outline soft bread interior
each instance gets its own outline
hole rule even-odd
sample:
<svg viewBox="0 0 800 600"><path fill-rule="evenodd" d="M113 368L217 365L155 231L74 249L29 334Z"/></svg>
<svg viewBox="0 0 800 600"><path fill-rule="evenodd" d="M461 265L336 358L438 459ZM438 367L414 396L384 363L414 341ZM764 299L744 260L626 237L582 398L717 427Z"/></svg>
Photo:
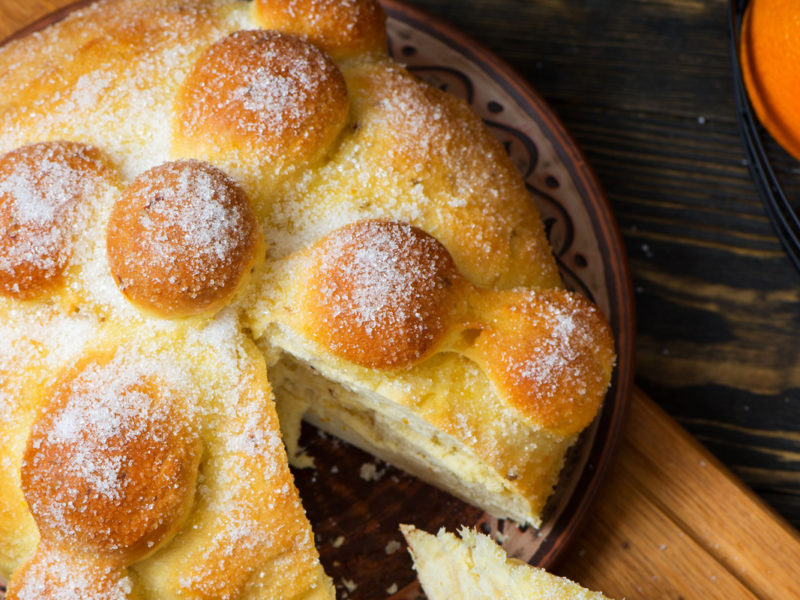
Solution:
<svg viewBox="0 0 800 600"><path fill-rule="evenodd" d="M301 452L298 440L302 419L494 515L538 526L541 522L541 512L562 467L564 453L574 439L555 436L544 430L535 430L501 406L488 381L470 361L452 354L443 355L425 367L404 371L402 379L394 374L390 384L377 378L369 379L329 365L311 355L291 336L276 334L282 348L292 350L280 353L269 366L269 378L273 386L284 440L289 451L290 461L297 466L307 466L310 459ZM443 382L435 374L440 368L454 376ZM487 445L486 438L492 438L495 442Z"/></svg>
<svg viewBox="0 0 800 600"><path fill-rule="evenodd" d="M465 501L478 505L490 512L524 522L531 519L530 506L503 479L456 439L436 429L410 411L368 390L353 389L326 379L311 367L286 354L268 373L275 389L279 413L284 414L298 408L305 409L303 417L312 424L435 486L442 488ZM294 455L289 457L293 465L306 465L308 458L300 452L297 443L293 443ZM291 432L283 431L284 439L289 440Z"/></svg>
<svg viewBox="0 0 800 600"><path fill-rule="evenodd" d="M608 600L603 594L590 591L567 579L553 575L515 559L508 558L504 552L491 538L466 528L461 528L460 537L441 529L436 536L407 525L400 525L408 544L418 576L429 600L447 600L454 598L469 600Z"/></svg>

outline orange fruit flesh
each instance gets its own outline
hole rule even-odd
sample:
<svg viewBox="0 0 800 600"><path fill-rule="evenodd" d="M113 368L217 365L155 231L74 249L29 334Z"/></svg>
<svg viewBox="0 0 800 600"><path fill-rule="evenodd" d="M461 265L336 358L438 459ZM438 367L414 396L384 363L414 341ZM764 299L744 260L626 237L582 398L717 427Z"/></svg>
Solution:
<svg viewBox="0 0 800 600"><path fill-rule="evenodd" d="M781 146L800 161L800 0L752 0L747 7L742 26L740 49L740 56L744 80L750 100L760 121Z"/></svg>

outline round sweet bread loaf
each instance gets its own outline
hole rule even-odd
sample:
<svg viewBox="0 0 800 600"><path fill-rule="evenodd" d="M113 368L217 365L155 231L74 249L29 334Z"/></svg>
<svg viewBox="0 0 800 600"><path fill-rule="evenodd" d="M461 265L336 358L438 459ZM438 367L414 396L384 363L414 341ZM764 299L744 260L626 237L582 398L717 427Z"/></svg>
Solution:
<svg viewBox="0 0 800 600"><path fill-rule="evenodd" d="M383 12L375 0L99 0L40 32L0 48L0 477L0 576L10 576L8 598L27 600L43 598L334 598L334 589L322 566L287 461L308 464L297 442L302 418L498 516L537 526L570 446L595 415L611 378L615 352L608 325L589 301L564 291L537 210L506 151L465 103L419 81L387 55Z"/></svg>

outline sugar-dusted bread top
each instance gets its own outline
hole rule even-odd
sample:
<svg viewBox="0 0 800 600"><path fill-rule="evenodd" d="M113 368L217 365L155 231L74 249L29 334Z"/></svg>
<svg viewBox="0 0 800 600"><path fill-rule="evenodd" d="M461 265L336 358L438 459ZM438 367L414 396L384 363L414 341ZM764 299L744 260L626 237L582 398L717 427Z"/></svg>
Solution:
<svg viewBox="0 0 800 600"><path fill-rule="evenodd" d="M504 401L535 425L568 436L583 430L595 416L609 380L613 356L613 344L604 317L584 298L561 289L529 290L496 290L471 284L460 273L447 249L437 240L417 227L388 220L364 220L338 229L318 241L296 261L288 261L296 290L287 295L291 304L300 308L275 319L299 330L335 357L363 367L387 370L412 367L435 353L459 353L479 365Z"/></svg>
<svg viewBox="0 0 800 600"><path fill-rule="evenodd" d="M85 226L94 196L98 195L104 185L113 185L116 176L102 154L95 148L75 142L46 141L17 148L0 156L0 227L4 235L0 239L0 291L7 296L23 300L36 298L59 284L71 258L73 237Z"/></svg>
<svg viewBox="0 0 800 600"><path fill-rule="evenodd" d="M37 306L35 314L12 314L0 329L14 339L9 352L26 366L26 371L1 380L0 472L9 483L0 495L3 512L0 521L0 556L5 573L11 575L8 599L59 598L277 598L284 597L333 598L333 588L320 565L310 529L288 467L262 356L230 315L220 315L207 325L177 326L170 322L129 328L119 323L87 323L85 317L48 313ZM50 324L31 328L28 320L50 316ZM67 336L57 348L50 335ZM2 369L10 371L4 351Z"/></svg>
<svg viewBox="0 0 800 600"><path fill-rule="evenodd" d="M0 50L0 473L9 484L0 491L0 572L11 575L10 598L38 598L61 586L95 598L264 597L331 597L287 464L267 376L267 362L289 353L344 386L379 393L457 441L531 503L521 519L536 524L568 447L597 411L613 370L613 341L604 318L587 300L563 290L537 211L507 154L466 104L420 82L386 55L383 12L374 0L102 0Z"/></svg>
<svg viewBox="0 0 800 600"><path fill-rule="evenodd" d="M208 163L194 160L164 163L145 172L129 184L113 205L106 229L106 242L109 267L119 289L133 304L162 316L175 317L213 311L225 305L247 275L263 245L260 232L248 196L232 179Z"/></svg>

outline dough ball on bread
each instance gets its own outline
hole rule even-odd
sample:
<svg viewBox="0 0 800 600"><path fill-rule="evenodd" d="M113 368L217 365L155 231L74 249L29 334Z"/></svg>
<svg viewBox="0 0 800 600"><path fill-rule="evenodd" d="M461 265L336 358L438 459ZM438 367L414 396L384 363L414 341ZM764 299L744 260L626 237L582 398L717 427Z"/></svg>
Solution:
<svg viewBox="0 0 800 600"><path fill-rule="evenodd" d="M0 156L0 294L20 299L33 299L56 287L69 263L73 237L86 219L88 208L103 183L113 179L114 175L98 149L78 143L55 141L23 146Z"/></svg>
<svg viewBox="0 0 800 600"><path fill-rule="evenodd" d="M336 59L353 57L368 53L385 53L386 47L385 14L376 0L298 0L291 2L284 0L256 0L256 17L263 27L297 35L308 40Z"/></svg>
<svg viewBox="0 0 800 600"><path fill-rule="evenodd" d="M217 164L249 165L253 172L246 175L257 178L262 188L324 155L344 126L350 106L342 72L322 51L300 38L274 31L237 31L221 39L205 51L195 63L178 94L174 124L173 154L206 159Z"/></svg>
<svg viewBox="0 0 800 600"><path fill-rule="evenodd" d="M18 569L9 585L5 600L71 599L78 598L82 600L137 600L141 597L134 592L132 580L121 567L92 556L79 556L61 551L57 548L40 547L35 555Z"/></svg>
<svg viewBox="0 0 800 600"><path fill-rule="evenodd" d="M111 271L118 286L133 303L146 310L162 316L180 317L219 309L230 299L254 262L260 241L260 233L247 195L231 178L215 167L199 161L189 160L162 164L144 173L127 188L114 205L107 228L107 250Z"/></svg>
<svg viewBox="0 0 800 600"><path fill-rule="evenodd" d="M597 308L586 298L563 289L530 291L516 290L483 292L486 323L467 354L482 366L500 394L505 397L533 423L566 436L577 433L589 425L596 414L610 381L614 360L614 345L608 324Z"/></svg>
<svg viewBox="0 0 800 600"><path fill-rule="evenodd" d="M308 330L314 338L340 356L364 366L380 368L396 368L409 366L431 352L446 332L461 279L447 249L434 238L418 228L400 222L377 220L367 220L345 226L317 242L312 250L312 267L304 304Z"/></svg>
<svg viewBox="0 0 800 600"><path fill-rule="evenodd" d="M190 398L184 397L185 391L164 380L144 358L118 351L114 356L103 354L86 357L57 380L30 435L21 470L23 491L39 529L44 547L119 558L120 564L128 563L152 552L179 527L192 501L200 452L199 438L189 421Z"/></svg>

